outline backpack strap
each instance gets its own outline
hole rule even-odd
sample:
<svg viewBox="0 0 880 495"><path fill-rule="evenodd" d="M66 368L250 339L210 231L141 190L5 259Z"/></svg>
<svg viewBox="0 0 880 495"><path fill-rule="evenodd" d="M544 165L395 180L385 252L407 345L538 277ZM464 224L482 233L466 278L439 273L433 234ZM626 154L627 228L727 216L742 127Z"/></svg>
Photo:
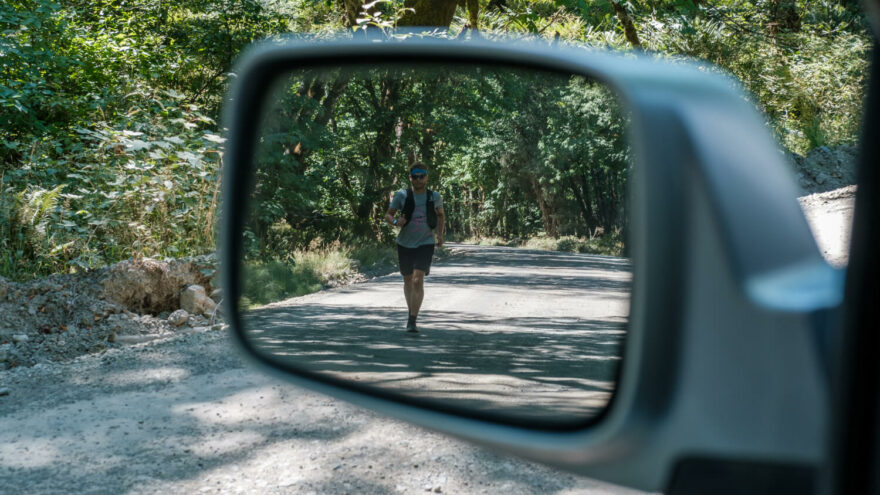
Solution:
<svg viewBox="0 0 880 495"><path fill-rule="evenodd" d="M408 224L411 221L415 207L413 190L409 187L406 191L406 195L405 200L403 211L404 216Z"/></svg>
<svg viewBox="0 0 880 495"><path fill-rule="evenodd" d="M427 223L431 229L435 229L437 225L437 216L434 203L433 196L433 192L430 190L426 190L427 197L426 198L426 209Z"/></svg>

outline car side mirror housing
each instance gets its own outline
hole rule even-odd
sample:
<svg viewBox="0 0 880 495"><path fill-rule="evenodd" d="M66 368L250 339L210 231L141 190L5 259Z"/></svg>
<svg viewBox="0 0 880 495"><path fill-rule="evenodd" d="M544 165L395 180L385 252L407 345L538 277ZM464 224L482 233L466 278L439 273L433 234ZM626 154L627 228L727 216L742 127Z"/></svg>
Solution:
<svg viewBox="0 0 880 495"><path fill-rule="evenodd" d="M521 41L453 41L415 37L403 40L344 40L313 43L286 41L258 45L241 60L224 118L228 134L223 181L222 266L225 311L237 346L261 368L303 386L426 427L595 478L647 490L668 490L672 493L706 493L696 467L711 467L741 493L762 493L760 472L779 473L773 493L803 493L812 485L825 452L825 430L828 420L827 323L842 301L843 275L822 258L798 203L795 180L763 120L735 81L709 65ZM243 321L245 237L263 123L279 80L290 74L380 66L413 67L426 65L469 74L500 67L599 81L617 97L629 116L628 139L633 153L627 186L632 283L629 316L613 396L600 414L579 423L512 420L466 407L445 407L435 402L375 388L269 356Z"/></svg>

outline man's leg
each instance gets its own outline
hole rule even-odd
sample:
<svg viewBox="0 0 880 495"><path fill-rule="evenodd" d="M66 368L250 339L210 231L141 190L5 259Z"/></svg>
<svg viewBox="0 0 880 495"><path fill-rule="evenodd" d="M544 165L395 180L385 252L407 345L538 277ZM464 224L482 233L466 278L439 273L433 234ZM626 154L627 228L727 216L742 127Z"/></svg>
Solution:
<svg viewBox="0 0 880 495"><path fill-rule="evenodd" d="M404 287L406 297L409 311L407 324L406 328L408 333L418 333L416 320L424 295L424 282L425 272L418 269L414 269L412 274L406 277Z"/></svg>
<svg viewBox="0 0 880 495"><path fill-rule="evenodd" d="M404 247L398 244L398 256L400 271L404 281L404 293L409 315L409 310L412 306L413 278L413 268L414 260L412 250Z"/></svg>
<svg viewBox="0 0 880 495"><path fill-rule="evenodd" d="M407 304L408 310L408 314L410 314L412 307L413 280L413 274L403 276L404 284L404 289L405 299Z"/></svg>
<svg viewBox="0 0 880 495"><path fill-rule="evenodd" d="M424 288L425 272L415 268L411 277L411 283L410 296L408 300L409 313L411 317L417 317L424 297Z"/></svg>

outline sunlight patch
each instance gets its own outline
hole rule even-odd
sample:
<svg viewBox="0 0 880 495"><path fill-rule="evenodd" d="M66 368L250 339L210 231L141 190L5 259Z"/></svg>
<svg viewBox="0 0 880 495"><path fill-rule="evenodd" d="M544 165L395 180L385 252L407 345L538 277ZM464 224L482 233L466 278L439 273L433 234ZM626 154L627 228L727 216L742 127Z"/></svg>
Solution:
<svg viewBox="0 0 880 495"><path fill-rule="evenodd" d="M60 453L51 440L43 438L29 439L31 440L6 442L0 443L0 465L15 468L29 468L29 469L53 466L61 459Z"/></svg>
<svg viewBox="0 0 880 495"><path fill-rule="evenodd" d="M190 372L184 368L170 367L163 367L161 368L154 368L130 370L106 375L103 381L117 385L147 385L157 383L179 382L190 376Z"/></svg>

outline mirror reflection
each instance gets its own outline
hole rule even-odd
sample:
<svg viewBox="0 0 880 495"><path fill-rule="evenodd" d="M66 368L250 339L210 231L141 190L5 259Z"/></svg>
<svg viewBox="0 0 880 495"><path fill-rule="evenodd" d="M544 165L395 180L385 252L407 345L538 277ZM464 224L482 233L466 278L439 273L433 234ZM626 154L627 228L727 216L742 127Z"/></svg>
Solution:
<svg viewBox="0 0 880 495"><path fill-rule="evenodd" d="M260 353L291 366L443 404L541 423L582 421L602 411L613 393L629 311L631 268L628 258L626 184L631 155L625 139L627 119L614 95L600 83L582 77L501 67L376 65L294 71L277 80L260 123L248 224L244 234L243 295L239 304L246 333Z"/></svg>

